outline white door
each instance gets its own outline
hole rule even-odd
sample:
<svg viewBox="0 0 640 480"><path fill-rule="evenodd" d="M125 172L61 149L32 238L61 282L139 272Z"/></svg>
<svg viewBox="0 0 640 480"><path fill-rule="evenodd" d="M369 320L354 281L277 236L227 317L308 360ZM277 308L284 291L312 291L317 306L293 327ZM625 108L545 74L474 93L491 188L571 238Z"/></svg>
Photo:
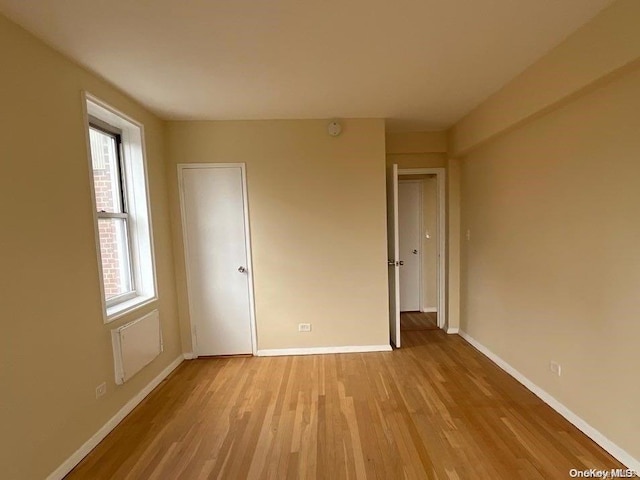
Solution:
<svg viewBox="0 0 640 480"><path fill-rule="evenodd" d="M198 165L190 164L179 166L189 303L194 353L200 356L215 355L252 354L252 333L248 247L248 227L245 189L244 168L242 164Z"/></svg>
<svg viewBox="0 0 640 480"><path fill-rule="evenodd" d="M421 183L417 181L399 182L398 192L399 253L399 257L401 261L400 272L400 311L420 311L421 269L421 204L422 198Z"/></svg>
<svg viewBox="0 0 640 480"><path fill-rule="evenodd" d="M399 349L401 345L400 336L400 298L398 238L398 168L396 164L387 167L387 226L388 248L388 273L389 295L389 321L391 342Z"/></svg>

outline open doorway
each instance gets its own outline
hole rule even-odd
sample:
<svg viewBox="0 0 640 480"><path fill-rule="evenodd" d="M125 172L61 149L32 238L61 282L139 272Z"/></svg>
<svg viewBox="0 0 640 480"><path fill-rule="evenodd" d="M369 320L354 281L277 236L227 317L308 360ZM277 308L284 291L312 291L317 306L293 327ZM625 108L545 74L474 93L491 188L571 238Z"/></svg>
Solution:
<svg viewBox="0 0 640 480"><path fill-rule="evenodd" d="M399 251L402 262L400 269L400 317L401 331L414 330L432 330L438 328L437 317L438 254L437 237L437 178L435 174L425 174L421 175L398 175L398 213Z"/></svg>
<svg viewBox="0 0 640 480"><path fill-rule="evenodd" d="M446 323L445 296L446 275L445 268L445 168L398 169L396 164L387 169L389 297L390 331L391 341L398 349L401 345L401 330L409 330L443 328Z"/></svg>

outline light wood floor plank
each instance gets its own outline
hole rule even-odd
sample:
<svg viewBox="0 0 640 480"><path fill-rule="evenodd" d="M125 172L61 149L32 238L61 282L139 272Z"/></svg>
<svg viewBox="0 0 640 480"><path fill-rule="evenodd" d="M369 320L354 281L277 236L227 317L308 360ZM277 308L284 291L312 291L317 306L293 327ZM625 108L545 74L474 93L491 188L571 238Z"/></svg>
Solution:
<svg viewBox="0 0 640 480"><path fill-rule="evenodd" d="M570 468L624 468L619 463L529 391L459 337L436 330L418 329L403 332L403 348L392 352L267 358L250 357L201 359L185 362L68 475L66 480L137 479L277 479L565 479Z"/></svg>
<svg viewBox="0 0 640 480"><path fill-rule="evenodd" d="M428 313L417 312L401 312L400 316L401 328L402 331L420 330L438 330L437 321L437 313L427 312Z"/></svg>

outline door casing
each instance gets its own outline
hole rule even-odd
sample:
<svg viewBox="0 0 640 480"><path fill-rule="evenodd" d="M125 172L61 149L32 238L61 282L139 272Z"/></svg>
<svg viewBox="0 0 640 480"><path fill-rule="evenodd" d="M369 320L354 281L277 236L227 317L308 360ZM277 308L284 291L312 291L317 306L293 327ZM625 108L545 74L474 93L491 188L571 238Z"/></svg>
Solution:
<svg viewBox="0 0 640 480"><path fill-rule="evenodd" d="M399 258L398 213L398 169L396 164L387 166L386 172L387 208L387 263L388 267L389 309L389 333L391 343L397 348L401 348L400 321L399 269Z"/></svg>
<svg viewBox="0 0 640 480"><path fill-rule="evenodd" d="M445 168L425 168L397 169L398 176L423 175L436 175L437 203L437 224L438 256L437 307L438 311L437 316L437 326L442 329L447 325L447 309L446 298L447 286L446 263L447 252L446 245L446 212L445 208L446 202L446 172Z"/></svg>

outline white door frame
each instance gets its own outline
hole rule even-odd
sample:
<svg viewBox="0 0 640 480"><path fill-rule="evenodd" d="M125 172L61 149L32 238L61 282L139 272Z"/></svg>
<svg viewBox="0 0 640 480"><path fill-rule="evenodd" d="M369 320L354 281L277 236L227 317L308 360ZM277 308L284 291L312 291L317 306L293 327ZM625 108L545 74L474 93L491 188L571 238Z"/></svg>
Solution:
<svg viewBox="0 0 640 480"><path fill-rule="evenodd" d="M422 168L398 169L398 176L417 175L435 175L437 186L437 222L438 230L437 234L438 238L438 275L437 288L438 292L437 299L437 323L439 328L443 329L447 323L446 312L446 288L447 284L446 269L446 212L445 208L446 194L445 190L446 180L446 172L445 168Z"/></svg>
<svg viewBox="0 0 640 480"><path fill-rule="evenodd" d="M417 183L419 186L419 203L417 207L419 218L419 252L418 256L419 268L418 272L419 304L419 310L422 311L424 307L423 276L423 260L422 237L424 230L424 216L423 212L424 196L423 182L419 180L411 179L398 180L398 184ZM401 170L399 170L398 175L401 175Z"/></svg>
<svg viewBox="0 0 640 480"><path fill-rule="evenodd" d="M194 359L198 357L197 347L196 332L191 316L193 309L189 292L191 288L190 284L189 259L188 245L186 241L187 235L185 220L186 218L186 213L184 209L184 192L183 171L190 169L225 168L235 167L241 169L242 184L243 190L243 206L244 216L245 238L247 261L247 271L249 295L249 301L252 353L255 356L257 352L257 335L255 313L254 288L252 258L247 186L246 177L246 163L182 163L177 165L180 206L182 221L182 233L184 254L187 286L187 291L189 315L189 323L191 335L193 355Z"/></svg>
<svg viewBox="0 0 640 480"><path fill-rule="evenodd" d="M399 257L398 206L398 168L397 164L393 164L386 167L385 178L386 183L387 219L387 253L389 300L389 329L391 342L397 348L401 347L400 303L399 278Z"/></svg>

